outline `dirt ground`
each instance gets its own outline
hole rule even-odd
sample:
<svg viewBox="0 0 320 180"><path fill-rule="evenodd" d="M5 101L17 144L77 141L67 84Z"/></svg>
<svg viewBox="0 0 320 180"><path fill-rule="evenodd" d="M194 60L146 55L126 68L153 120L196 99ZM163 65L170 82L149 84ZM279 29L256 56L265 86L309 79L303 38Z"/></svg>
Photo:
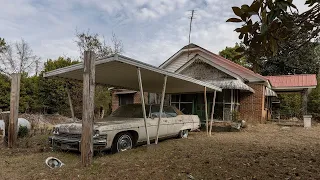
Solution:
<svg viewBox="0 0 320 180"><path fill-rule="evenodd" d="M11 150L4 148L0 148L0 179L320 179L320 125L316 125L309 129L305 129L301 127L282 127L272 124L251 126L240 132L224 132L214 133L212 137L207 137L204 132L191 133L188 139L171 139L163 141L156 146L152 145L148 147L144 146L140 146L132 150L112 155L110 154L95 156L93 165L88 168L80 168L80 153L64 152L52 152L45 146L47 135L36 136L29 140L27 147L24 139L21 147ZM58 157L66 165L58 169L50 169L44 164L45 159L50 156Z"/></svg>

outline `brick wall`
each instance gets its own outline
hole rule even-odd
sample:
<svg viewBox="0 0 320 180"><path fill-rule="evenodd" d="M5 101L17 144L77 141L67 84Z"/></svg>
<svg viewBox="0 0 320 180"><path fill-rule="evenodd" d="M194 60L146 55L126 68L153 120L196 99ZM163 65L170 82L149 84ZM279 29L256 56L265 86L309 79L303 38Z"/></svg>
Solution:
<svg viewBox="0 0 320 180"><path fill-rule="evenodd" d="M115 94L115 91L113 91L112 94L112 102L111 100L112 104L112 107L111 105L112 112L116 110L119 106L119 99L118 95Z"/></svg>
<svg viewBox="0 0 320 180"><path fill-rule="evenodd" d="M240 109L239 107L240 117L244 120L245 120L250 123L265 123L266 121L266 116L267 114L264 108L265 94L265 86L262 84L248 84L253 90L254 88L255 93L245 92L241 92L240 95Z"/></svg>
<svg viewBox="0 0 320 180"><path fill-rule="evenodd" d="M124 91L122 90L114 90L112 93L112 104L111 109L112 107L112 112L116 110L119 106L119 97L116 93L115 95L115 92ZM135 104L141 103L141 96L139 91L135 93L134 96L134 104ZM149 93L145 92L144 91L145 103L148 104L148 94Z"/></svg>
<svg viewBox="0 0 320 180"><path fill-rule="evenodd" d="M141 94L139 90L136 94L135 92L134 99L134 104L142 103L141 100ZM145 104L148 104L148 93L146 92L144 92Z"/></svg>

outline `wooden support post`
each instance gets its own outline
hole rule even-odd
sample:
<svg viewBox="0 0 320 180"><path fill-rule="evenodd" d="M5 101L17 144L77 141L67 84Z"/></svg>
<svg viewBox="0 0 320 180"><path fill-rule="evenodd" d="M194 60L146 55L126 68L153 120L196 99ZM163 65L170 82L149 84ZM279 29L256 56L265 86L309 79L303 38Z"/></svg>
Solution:
<svg viewBox="0 0 320 180"><path fill-rule="evenodd" d="M302 115L307 115L307 108L308 94L308 89L303 89L301 93L302 99Z"/></svg>
<svg viewBox="0 0 320 180"><path fill-rule="evenodd" d="M213 101L211 115L210 127L209 134L211 137L212 133L213 119L214 111L215 107L216 95L216 91L214 91Z"/></svg>
<svg viewBox="0 0 320 180"><path fill-rule="evenodd" d="M75 118L73 106L71 98L69 88L67 84L66 89L66 90L68 98L69 105L71 113L71 115L74 122L75 120Z"/></svg>
<svg viewBox="0 0 320 180"><path fill-rule="evenodd" d="M90 51L85 51L84 54L84 61L83 84L83 105L82 124L81 147L81 158L82 166L86 167L90 165L91 165L92 161L93 153L93 133L94 111L94 104L95 82L95 56L94 52Z"/></svg>
<svg viewBox="0 0 320 180"><path fill-rule="evenodd" d="M208 109L207 100L207 96L206 87L204 87L204 97L205 107L205 111L206 125L206 130L207 136L209 132L208 125Z"/></svg>
<svg viewBox="0 0 320 180"><path fill-rule="evenodd" d="M10 120L8 134L8 147L11 148L15 146L17 138L18 126L18 116L19 106L20 88L20 84L21 74L17 73L15 73L11 75L12 79L11 80L11 86L10 105Z"/></svg>
<svg viewBox="0 0 320 180"><path fill-rule="evenodd" d="M148 131L147 126L147 121L146 123L147 119L146 115L145 102L144 93L143 88L142 81L140 68L137 68L138 79L140 91L141 96L142 108L144 120L144 124L146 135L147 141L147 145L150 145L150 140Z"/></svg>
<svg viewBox="0 0 320 180"><path fill-rule="evenodd" d="M157 127L157 133L156 137L155 144L158 144L159 132L159 131L161 120L163 110L164 102L166 88L167 80L167 76L165 76L164 79L163 87L162 92L161 100L160 109L158 122Z"/></svg>

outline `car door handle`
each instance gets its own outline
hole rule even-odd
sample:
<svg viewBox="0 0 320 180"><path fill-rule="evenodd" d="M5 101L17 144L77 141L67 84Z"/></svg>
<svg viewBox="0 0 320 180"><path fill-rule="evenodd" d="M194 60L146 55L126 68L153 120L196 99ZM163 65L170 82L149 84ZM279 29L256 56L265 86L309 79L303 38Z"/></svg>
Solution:
<svg viewBox="0 0 320 180"><path fill-rule="evenodd" d="M167 120L163 120L165 122L169 122Z"/></svg>

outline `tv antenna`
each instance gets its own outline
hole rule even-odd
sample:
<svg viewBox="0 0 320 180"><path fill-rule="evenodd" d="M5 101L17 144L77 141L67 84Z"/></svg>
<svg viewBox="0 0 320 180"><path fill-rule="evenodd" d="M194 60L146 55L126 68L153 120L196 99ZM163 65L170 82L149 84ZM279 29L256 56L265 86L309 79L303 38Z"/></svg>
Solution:
<svg viewBox="0 0 320 180"><path fill-rule="evenodd" d="M191 35L192 27L192 23L193 19L196 19L194 18L195 12L194 8L192 11L191 9L191 16L189 17L190 19L189 34L188 41L189 39L188 48L188 58L189 60L189 55L190 55L189 51L191 40Z"/></svg>

